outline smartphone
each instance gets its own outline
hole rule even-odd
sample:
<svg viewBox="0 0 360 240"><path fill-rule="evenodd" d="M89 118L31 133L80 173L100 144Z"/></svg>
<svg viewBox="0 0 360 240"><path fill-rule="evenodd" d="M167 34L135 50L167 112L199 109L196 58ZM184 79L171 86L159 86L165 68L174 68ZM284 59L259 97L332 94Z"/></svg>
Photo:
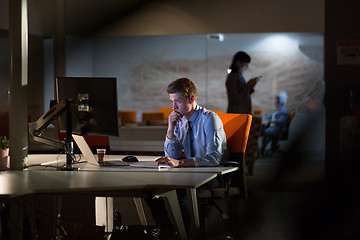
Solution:
<svg viewBox="0 0 360 240"><path fill-rule="evenodd" d="M261 77L262 79L262 75L261 75L257 77L256 76L256 81L257 83L260 79Z"/></svg>

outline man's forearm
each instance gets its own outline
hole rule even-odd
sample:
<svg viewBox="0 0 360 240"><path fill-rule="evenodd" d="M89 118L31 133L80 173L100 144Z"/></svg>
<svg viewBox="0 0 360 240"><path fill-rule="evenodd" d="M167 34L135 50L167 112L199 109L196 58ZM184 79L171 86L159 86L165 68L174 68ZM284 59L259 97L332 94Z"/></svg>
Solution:
<svg viewBox="0 0 360 240"><path fill-rule="evenodd" d="M174 128L169 127L167 130L167 136L166 134L167 138L172 139L175 137L174 132Z"/></svg>
<svg viewBox="0 0 360 240"><path fill-rule="evenodd" d="M192 158L188 159L185 159L179 160L179 166L177 167L194 167L195 165L194 159Z"/></svg>

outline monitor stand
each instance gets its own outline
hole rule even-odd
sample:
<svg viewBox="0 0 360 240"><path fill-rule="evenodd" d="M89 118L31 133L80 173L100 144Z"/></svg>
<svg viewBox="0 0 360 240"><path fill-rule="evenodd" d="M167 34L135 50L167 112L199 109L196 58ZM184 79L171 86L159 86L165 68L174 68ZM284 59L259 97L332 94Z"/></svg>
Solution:
<svg viewBox="0 0 360 240"><path fill-rule="evenodd" d="M72 166L73 152L72 132L72 111L70 105L70 101L66 101L66 137L64 149L66 154L66 165L61 168L60 169L60 170L65 171L74 171L79 169Z"/></svg>

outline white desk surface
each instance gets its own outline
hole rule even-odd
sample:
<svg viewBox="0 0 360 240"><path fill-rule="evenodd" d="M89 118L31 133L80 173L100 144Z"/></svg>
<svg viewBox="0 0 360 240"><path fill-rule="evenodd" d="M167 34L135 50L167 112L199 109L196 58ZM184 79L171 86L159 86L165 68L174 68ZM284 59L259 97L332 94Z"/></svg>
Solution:
<svg viewBox="0 0 360 240"><path fill-rule="evenodd" d="M151 172L123 172L87 171L44 171L34 170L14 171L8 170L0 172L0 196L3 200L35 194L86 194L96 196L114 196L141 197L150 192L157 195L162 195L168 198L171 210L173 214L182 239L187 239L178 204L175 189L195 189L205 183L216 177L215 173L200 173L162 172L158 174ZM196 200L191 200L194 211L194 217L198 219Z"/></svg>
<svg viewBox="0 0 360 240"><path fill-rule="evenodd" d="M161 174L154 174L150 172L137 173L131 172L110 172L78 171L35 171L31 170L17 171L11 171L9 170L0 172L0 196L7 197L17 197L29 194L52 193L78 193L76 194L87 193L97 195L100 193L110 191L125 191L141 189L161 189L168 190L178 188L196 188L206 182L214 178L217 174L205 173L192 174L190 173L176 173L176 178L173 173L165 172Z"/></svg>
<svg viewBox="0 0 360 240"><path fill-rule="evenodd" d="M73 165L80 170L89 171L94 171L117 172L121 171L122 172L171 172L194 173L214 173L220 175L226 174L237 170L239 167L199 167L177 168L163 168L159 169L155 168L124 167L104 167L96 166L86 163L81 163ZM29 165L37 165L43 163L50 163L54 166L60 166L64 165L66 159L65 155L53 154L30 154L28 158ZM136 155L139 161L154 161L158 158L155 156L144 156ZM106 155L106 160L120 160L126 155ZM50 167L37 167L37 169L48 170L55 170ZM77 160L79 157L77 154ZM32 169L32 167L29 168Z"/></svg>
<svg viewBox="0 0 360 240"><path fill-rule="evenodd" d="M195 227L199 230L199 219L197 205L196 188L211 180L217 176L231 172L236 171L238 167L203 167L181 168L171 168L159 169L155 168L123 167L102 167L96 166L86 163L75 164L74 167L80 168L80 171L63 172L61 171L40 171L43 170L55 170L51 167L38 167L39 163L52 162L52 165L63 166L65 162L66 156L57 154L33 154L28 156L28 162L30 166L35 165L22 173L12 174L4 171L4 180L11 178L21 178L15 181L21 186L13 184L7 185L8 189L0 189L0 194L7 194L12 196L25 191L24 185L37 186L34 188L30 188L32 192L27 193L43 193L60 192L69 193L73 192L80 193L92 192L96 194L109 192L120 191L130 193L128 196L140 197L138 196L130 195L136 193L138 188L139 193L147 189L157 190L159 194L176 189L182 188L188 190L190 204L193 214ZM136 156L141 161L155 161L156 156ZM121 160L124 155L106 155L106 160ZM54 184L41 183L48 178L50 183L54 178ZM37 171L32 171L31 169L37 169ZM160 174L154 174L155 171ZM0 173L0 181L2 180Z"/></svg>

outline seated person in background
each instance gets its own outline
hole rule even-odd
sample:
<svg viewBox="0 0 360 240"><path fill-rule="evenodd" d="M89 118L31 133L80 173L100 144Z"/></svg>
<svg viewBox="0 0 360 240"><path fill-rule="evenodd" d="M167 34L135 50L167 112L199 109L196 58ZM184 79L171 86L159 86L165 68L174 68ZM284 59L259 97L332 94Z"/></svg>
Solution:
<svg viewBox="0 0 360 240"><path fill-rule="evenodd" d="M281 132L286 130L287 125L289 118L289 112L285 105L287 97L286 93L285 92L281 92L275 99L275 103L277 110L276 110L271 113L267 115L263 116L263 124L264 126L262 130L262 134L263 138L262 139L261 154L264 155L266 148L267 144L271 141L272 138L275 138L279 136Z"/></svg>
<svg viewBox="0 0 360 240"><path fill-rule="evenodd" d="M197 105L197 89L194 83L190 79L184 78L180 78L169 84L167 88L172 104L173 111L168 118L168 127L164 147L165 156L155 160L160 164L167 164L174 167L194 167L217 166L223 161L224 155L226 148L226 137L221 119L213 112ZM160 228L168 228L170 222L163 203L158 201L163 199L152 199L147 201L155 221ZM186 229L189 231L191 222L190 213L186 191L182 190L177 190L180 207ZM201 189L206 189L219 187L223 184L220 178L211 181L201 187ZM181 159L184 154L185 158Z"/></svg>

